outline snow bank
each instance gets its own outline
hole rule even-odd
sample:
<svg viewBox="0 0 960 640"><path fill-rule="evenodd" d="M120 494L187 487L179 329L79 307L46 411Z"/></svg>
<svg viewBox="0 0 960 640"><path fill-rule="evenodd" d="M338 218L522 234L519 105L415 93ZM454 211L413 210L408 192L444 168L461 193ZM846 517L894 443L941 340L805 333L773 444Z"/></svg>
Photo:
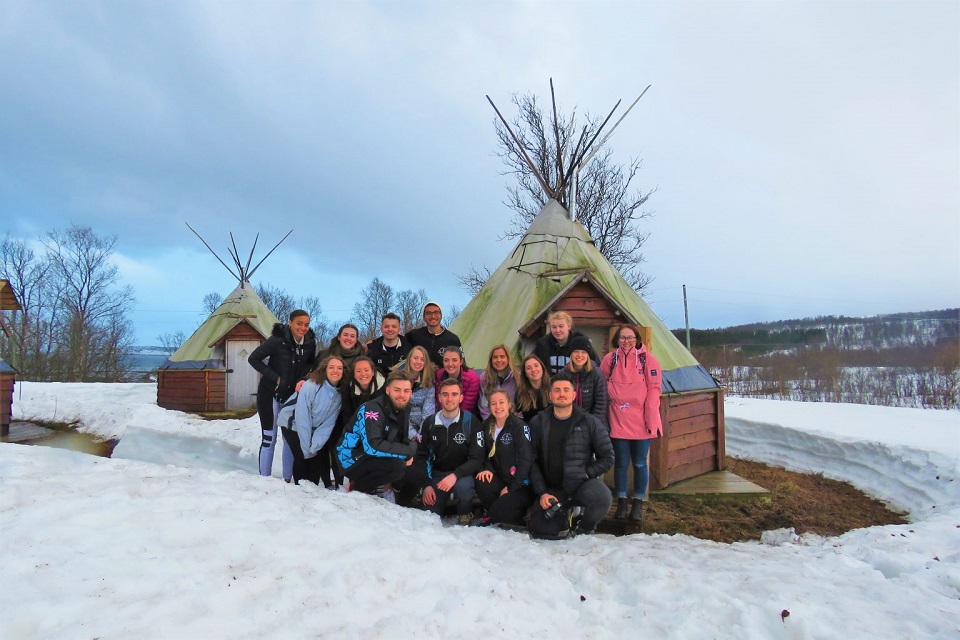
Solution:
<svg viewBox="0 0 960 640"><path fill-rule="evenodd" d="M681 536L590 536L562 542L533 542L524 534L473 528L444 528L429 514L399 508L372 497L285 484L250 472L218 470L93 457L56 449L0 444L0 552L8 589L0 590L0 638L337 637L518 637L539 638L647 636L673 638L956 638L960 632L960 514L956 493L923 469L956 470L956 419L949 417L941 428L911 417L912 445L882 425L871 407L845 408L843 421L798 404L733 399L727 406L730 451L848 478L898 504L918 504L917 523L857 530L833 539L804 535L798 543L778 546L749 543L727 545ZM117 438L130 426L190 437L215 436L239 448L254 449L259 436L255 420L208 422L156 407L154 385L26 385L15 405L18 417L79 418L85 430Z"/></svg>
<svg viewBox="0 0 960 640"><path fill-rule="evenodd" d="M821 473L828 477L844 480L920 520L960 504L960 412L897 408L845 404L811 403L730 398L725 403L727 437L726 446L730 455L758 460L797 471Z"/></svg>

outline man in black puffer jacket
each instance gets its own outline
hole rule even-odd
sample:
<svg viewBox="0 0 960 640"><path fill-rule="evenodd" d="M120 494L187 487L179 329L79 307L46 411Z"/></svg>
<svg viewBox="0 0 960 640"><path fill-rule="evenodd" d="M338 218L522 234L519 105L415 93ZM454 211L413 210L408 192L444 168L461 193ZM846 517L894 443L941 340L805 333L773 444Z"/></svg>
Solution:
<svg viewBox="0 0 960 640"><path fill-rule="evenodd" d="M612 502L612 494L600 477L614 464L614 453L607 430L597 418L575 406L576 393L569 372L560 372L551 380L550 393L552 408L544 411L533 418L531 426L534 461L530 475L532 487L540 502L534 505L531 522L531 531L536 535L547 519L546 515L554 504L560 503L564 509L581 505L583 512L578 528L578 533L592 533L609 509Z"/></svg>
<svg viewBox="0 0 960 640"><path fill-rule="evenodd" d="M275 444L277 439L276 418L281 406L296 390L297 383L304 380L315 364L316 354L316 341L314 332L309 328L310 318L306 311L298 309L291 312L289 323L285 325L278 323L274 325L271 336L254 350L247 360L261 375L257 393L257 406L262 432L262 440L259 458L259 471L262 476L271 476ZM293 456L285 442L283 448L283 478L289 482L292 478Z"/></svg>

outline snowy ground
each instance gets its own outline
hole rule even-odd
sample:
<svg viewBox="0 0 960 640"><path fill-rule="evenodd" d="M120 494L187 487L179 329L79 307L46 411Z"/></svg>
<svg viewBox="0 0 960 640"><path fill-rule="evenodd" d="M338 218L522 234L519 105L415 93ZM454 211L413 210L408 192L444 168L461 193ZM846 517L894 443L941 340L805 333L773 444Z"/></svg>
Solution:
<svg viewBox="0 0 960 640"><path fill-rule="evenodd" d="M124 439L111 460L56 449L0 444L0 555L6 587L0 594L0 638L293 638L316 637L396 638L422 637L917 638L957 638L960 630L960 412L730 399L726 406L729 453L845 479L911 513L910 525L877 527L826 539L810 536L780 547L756 543L720 544L682 536L583 537L563 542L534 542L521 533L442 527L428 514L401 509L374 498L291 485L251 474L259 435L256 419L210 422L156 407L154 385L17 384L14 418L79 419L86 431ZM156 454L158 449L184 450L173 464Z"/></svg>

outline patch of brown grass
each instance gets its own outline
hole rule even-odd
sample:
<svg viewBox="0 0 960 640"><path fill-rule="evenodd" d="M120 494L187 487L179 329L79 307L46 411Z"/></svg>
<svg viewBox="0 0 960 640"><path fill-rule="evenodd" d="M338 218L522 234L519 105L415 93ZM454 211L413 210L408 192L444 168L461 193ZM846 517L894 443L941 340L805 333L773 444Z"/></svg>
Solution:
<svg viewBox="0 0 960 640"><path fill-rule="evenodd" d="M748 460L728 457L726 461L728 470L771 491L771 497L744 499L721 497L704 500L691 497L658 495L648 502L644 514L643 533L682 534L723 542L759 540L763 531L791 527L799 534L810 532L825 536L834 536L854 529L879 525L907 523L904 516L889 509L880 501L865 494L848 483L825 478L820 474L798 473Z"/></svg>

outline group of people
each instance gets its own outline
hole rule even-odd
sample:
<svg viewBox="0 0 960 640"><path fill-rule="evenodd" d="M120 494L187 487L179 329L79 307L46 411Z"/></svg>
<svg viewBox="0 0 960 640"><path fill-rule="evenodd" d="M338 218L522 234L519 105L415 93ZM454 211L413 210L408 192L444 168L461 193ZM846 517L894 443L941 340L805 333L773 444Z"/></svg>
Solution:
<svg viewBox="0 0 960 640"><path fill-rule="evenodd" d="M420 507L443 516L453 499L459 524L528 525L533 534L561 534L577 506L576 533L591 533L610 509L613 497L601 476L613 466L618 518L641 522L649 478L647 460L651 441L662 432L659 410L662 372L656 359L642 345L639 327L624 323L613 333L610 352L600 359L586 336L574 330L571 316L561 311L548 316L549 331L516 368L510 350L503 344L491 348L484 370L476 372L465 363L460 338L442 325L442 308L433 301L423 307L424 326L402 335L400 318L391 312L382 316L381 335L364 346L355 325L344 324L325 349L318 348L305 311L298 310L249 356L249 363L262 374L256 401L262 429L259 473L270 476L278 435L283 436L282 477L289 482L309 481L333 489L345 485L351 491L375 494L403 506ZM633 466L632 505L628 497L628 467ZM474 513L477 501L483 512Z"/></svg>

